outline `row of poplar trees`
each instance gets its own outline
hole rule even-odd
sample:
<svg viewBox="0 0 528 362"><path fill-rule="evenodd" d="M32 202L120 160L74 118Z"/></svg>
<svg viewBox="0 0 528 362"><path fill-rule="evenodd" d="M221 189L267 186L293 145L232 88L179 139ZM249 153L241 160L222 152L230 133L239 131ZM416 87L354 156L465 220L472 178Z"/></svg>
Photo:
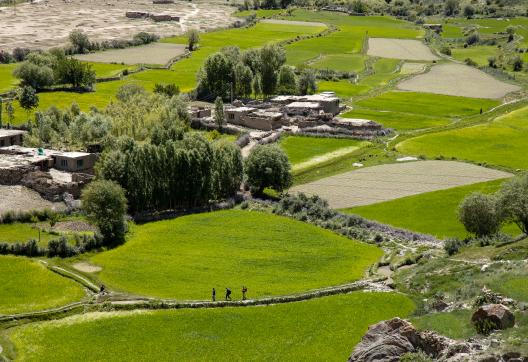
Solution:
<svg viewBox="0 0 528 362"><path fill-rule="evenodd" d="M179 134L178 139L167 137L158 137L159 142L139 143L129 138L120 139L112 150L104 153L97 165L97 177L115 181L124 188L128 201L130 214L160 210L198 207L205 205L213 200L220 200L233 195L239 189L243 175L243 163L239 148L232 143L221 141L210 141L196 133L184 133L167 130L168 134Z"/></svg>

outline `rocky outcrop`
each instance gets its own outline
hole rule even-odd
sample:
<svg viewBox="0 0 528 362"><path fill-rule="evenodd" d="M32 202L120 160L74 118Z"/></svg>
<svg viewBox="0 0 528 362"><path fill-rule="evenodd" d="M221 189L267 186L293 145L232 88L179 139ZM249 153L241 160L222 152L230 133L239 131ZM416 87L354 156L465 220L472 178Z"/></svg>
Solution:
<svg viewBox="0 0 528 362"><path fill-rule="evenodd" d="M485 333L497 329L505 329L513 327L515 323L515 319L514 315L509 308L501 304L489 304L480 307L473 315L471 321L477 326L477 330Z"/></svg>
<svg viewBox="0 0 528 362"><path fill-rule="evenodd" d="M418 331L412 324L399 318L395 318L390 320L381 322L371 326L366 334L355 348L348 361L353 362L397 362L405 354L411 352L423 351L435 360L442 361L453 361L457 360L458 356L466 355L476 348L467 342L459 342L429 331L422 332Z"/></svg>

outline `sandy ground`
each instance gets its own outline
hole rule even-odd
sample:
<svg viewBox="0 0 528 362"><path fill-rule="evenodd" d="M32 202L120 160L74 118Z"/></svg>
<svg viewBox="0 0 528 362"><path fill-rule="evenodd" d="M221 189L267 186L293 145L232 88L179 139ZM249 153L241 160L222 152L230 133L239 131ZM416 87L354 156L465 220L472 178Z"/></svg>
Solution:
<svg viewBox="0 0 528 362"><path fill-rule="evenodd" d="M76 270L87 273L93 273L101 271L103 269L99 266L95 265L84 262L79 262L72 265Z"/></svg>
<svg viewBox="0 0 528 362"><path fill-rule="evenodd" d="M495 99L504 97L508 93L520 90L520 87L500 81L485 73L475 68L464 65L451 63L434 65L430 71L399 83L397 87L403 90L469 97Z"/></svg>
<svg viewBox="0 0 528 362"><path fill-rule="evenodd" d="M309 194L316 194L329 201L330 206L338 209L371 204L417 194L503 178L511 177L511 174L466 163L450 161L418 161L406 163L391 164L369 167L326 178L290 189L290 192L303 192Z"/></svg>
<svg viewBox="0 0 528 362"><path fill-rule="evenodd" d="M435 55L433 54L429 48L420 41L416 40L383 38L369 38L367 55L389 58L411 60L419 60L430 61L440 59Z"/></svg>
<svg viewBox="0 0 528 362"><path fill-rule="evenodd" d="M326 24L319 22L315 22L295 21L288 20L272 19L265 19L260 21L263 23L280 24L290 25L311 26L317 26L326 27Z"/></svg>
<svg viewBox="0 0 528 362"><path fill-rule="evenodd" d="M64 209L65 205L62 203L53 203L42 198L37 192L22 186L10 186L0 185L0 214L11 210L16 211L28 211L36 209L42 209L46 208L53 209Z"/></svg>
<svg viewBox="0 0 528 362"><path fill-rule="evenodd" d="M16 47L40 48L44 49L64 45L68 42L68 34L75 29L80 29L87 33L91 40L130 39L138 32L144 31L155 33L161 36L168 36L180 34L189 28L207 30L231 24L234 20L231 16L236 8L210 2L200 1L196 2L178 1L174 4L153 4L151 0L39 0L32 4L26 3L17 6L15 16L12 7L0 7L0 49L10 50ZM157 14L168 14L181 17L180 22L155 22L145 19L129 19L124 15L128 11L142 11Z"/></svg>
<svg viewBox="0 0 528 362"><path fill-rule="evenodd" d="M57 222L53 228L53 231L62 232L96 232L97 228L93 225L90 224L82 220L68 220L66 221L61 221Z"/></svg>
<svg viewBox="0 0 528 362"><path fill-rule="evenodd" d="M167 63L172 59L184 53L185 51L185 45L180 44L160 43L153 43L147 45L122 49L109 50L100 52L80 55L74 57L80 60L96 62L111 63L121 63L129 65L138 64L159 64L163 65Z"/></svg>

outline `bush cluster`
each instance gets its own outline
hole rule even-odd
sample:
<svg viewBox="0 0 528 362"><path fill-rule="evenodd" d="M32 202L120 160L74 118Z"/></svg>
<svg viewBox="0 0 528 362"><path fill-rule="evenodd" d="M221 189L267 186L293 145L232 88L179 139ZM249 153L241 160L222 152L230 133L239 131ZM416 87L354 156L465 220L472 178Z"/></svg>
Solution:
<svg viewBox="0 0 528 362"><path fill-rule="evenodd" d="M18 242L12 243L0 242L0 255L12 255L33 257L37 256L58 257L69 257L102 247L106 244L98 233L93 236L87 235L74 235L75 241L74 245L70 244L65 236L61 236L55 239L51 239L45 247L39 246L37 241L33 239L26 242Z"/></svg>
<svg viewBox="0 0 528 362"><path fill-rule="evenodd" d="M35 220L39 222L50 220L63 215L62 213L57 212L50 209L40 209L42 210L20 211L15 211L11 210L4 213L0 215L0 224L10 224L18 222L23 223L27 223L31 222Z"/></svg>
<svg viewBox="0 0 528 362"><path fill-rule="evenodd" d="M69 34L70 45L64 48L65 53L69 55L80 54L96 51L111 49L121 49L129 47L143 45L158 41L160 37L155 34L144 32L140 32L133 36L133 38L128 40L120 39L105 40L100 42L90 41L87 35L83 32L79 30L74 30Z"/></svg>
<svg viewBox="0 0 528 362"><path fill-rule="evenodd" d="M31 50L27 48L23 48L17 47L10 53L4 50L0 50L0 62L1 64L5 64L24 61Z"/></svg>

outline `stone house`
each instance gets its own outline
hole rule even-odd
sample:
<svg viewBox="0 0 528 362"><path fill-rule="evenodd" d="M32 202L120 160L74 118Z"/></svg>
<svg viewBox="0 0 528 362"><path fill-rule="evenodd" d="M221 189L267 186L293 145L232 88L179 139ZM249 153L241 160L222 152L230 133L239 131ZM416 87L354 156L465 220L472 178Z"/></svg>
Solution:
<svg viewBox="0 0 528 362"><path fill-rule="evenodd" d="M317 103L320 109L325 113L333 113L331 114L336 115L341 111L340 106L340 99L336 96L334 92L323 92L318 94L301 96L289 95L283 95L274 97L269 101L285 106L289 106L293 103L299 103L297 102L308 103ZM311 108L315 108L306 104L308 107L304 113L309 112Z"/></svg>
<svg viewBox="0 0 528 362"><path fill-rule="evenodd" d="M279 128L283 125L283 114L279 112L267 111L257 111L248 114L242 117L242 121L244 126L251 128L259 129L266 131L270 131L274 129Z"/></svg>
<svg viewBox="0 0 528 362"><path fill-rule="evenodd" d="M257 109L252 107L248 107L242 106L241 107L237 107L227 108L224 109L225 118L226 122L233 124L238 125L244 126L243 121L244 116L245 116L250 113L257 111Z"/></svg>
<svg viewBox="0 0 528 362"><path fill-rule="evenodd" d="M298 101L287 104L284 108L286 113L289 115L307 116L311 113L320 113L323 109L321 105L317 102Z"/></svg>
<svg viewBox="0 0 528 362"><path fill-rule="evenodd" d="M22 145L23 141L23 138L26 132L21 130L1 129L0 130L0 147L6 147L16 145Z"/></svg>
<svg viewBox="0 0 528 362"><path fill-rule="evenodd" d="M82 152L62 152L52 156L54 160L54 168L65 171L72 172L84 172L93 170L96 161L96 157L94 154Z"/></svg>

